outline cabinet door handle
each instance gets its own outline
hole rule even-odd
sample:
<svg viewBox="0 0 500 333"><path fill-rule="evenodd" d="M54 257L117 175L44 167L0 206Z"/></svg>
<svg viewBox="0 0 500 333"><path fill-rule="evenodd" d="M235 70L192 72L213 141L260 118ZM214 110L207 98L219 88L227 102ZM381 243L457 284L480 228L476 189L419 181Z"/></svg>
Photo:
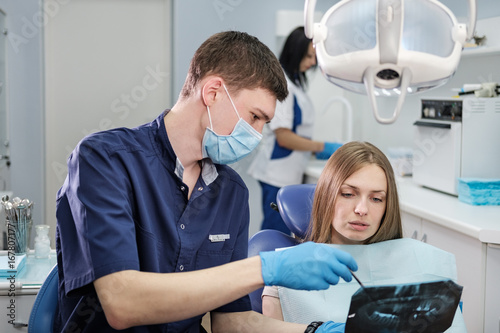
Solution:
<svg viewBox="0 0 500 333"><path fill-rule="evenodd" d="M28 327L28 324L26 323L21 322L17 321L14 321L13 323L13 327L15 328Z"/></svg>
<svg viewBox="0 0 500 333"><path fill-rule="evenodd" d="M427 236L425 233L422 237L421 241L425 243L427 243Z"/></svg>

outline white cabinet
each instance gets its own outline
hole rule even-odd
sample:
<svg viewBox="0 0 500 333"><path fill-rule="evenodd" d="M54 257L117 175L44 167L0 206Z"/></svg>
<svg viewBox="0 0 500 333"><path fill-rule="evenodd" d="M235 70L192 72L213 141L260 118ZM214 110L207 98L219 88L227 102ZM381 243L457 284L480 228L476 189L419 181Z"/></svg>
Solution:
<svg viewBox="0 0 500 333"><path fill-rule="evenodd" d="M458 283L464 287L462 295L462 302L463 316L469 333L470 332L494 332L496 331L483 330L485 319L484 303L485 297L486 261L486 245L477 239L439 225L433 222L402 211L402 217L404 236L420 240L446 251L454 254L456 259L457 269Z"/></svg>
<svg viewBox="0 0 500 333"><path fill-rule="evenodd" d="M6 315L2 316L2 320L0 323L0 331L4 333L13 333L28 332L27 326L29 321L30 313L34 303L36 296L36 292L32 295L23 295L15 297L15 308L13 314L15 317L15 326L8 322L12 319L8 316L10 312L8 306L12 305L11 304L11 298L4 295L0 297L0 308Z"/></svg>
<svg viewBox="0 0 500 333"><path fill-rule="evenodd" d="M493 333L500 333L500 286L499 282L500 270L500 245L488 244L486 249L487 253L486 260L486 273L485 313L485 323L484 332Z"/></svg>
<svg viewBox="0 0 500 333"><path fill-rule="evenodd" d="M403 212L402 213L403 236L403 237L416 239L418 240L422 240L422 225L421 218L417 216Z"/></svg>
<svg viewBox="0 0 500 333"><path fill-rule="evenodd" d="M447 228L441 226L426 220L422 220L422 229L423 237L427 239L427 243L442 249L455 255L457 267L458 283L464 287L462 295L462 303L463 316L469 332L483 332L484 312L484 291L485 267L485 245L478 240Z"/></svg>

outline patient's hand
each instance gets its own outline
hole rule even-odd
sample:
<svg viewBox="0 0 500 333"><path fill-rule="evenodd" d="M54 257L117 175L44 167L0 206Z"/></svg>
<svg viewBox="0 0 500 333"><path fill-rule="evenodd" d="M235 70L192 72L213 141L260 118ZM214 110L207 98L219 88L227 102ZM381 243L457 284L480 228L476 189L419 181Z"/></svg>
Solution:
<svg viewBox="0 0 500 333"><path fill-rule="evenodd" d="M263 315L276 319L283 321L283 317L281 305L280 300L279 298L270 296L263 296L262 299L262 311Z"/></svg>

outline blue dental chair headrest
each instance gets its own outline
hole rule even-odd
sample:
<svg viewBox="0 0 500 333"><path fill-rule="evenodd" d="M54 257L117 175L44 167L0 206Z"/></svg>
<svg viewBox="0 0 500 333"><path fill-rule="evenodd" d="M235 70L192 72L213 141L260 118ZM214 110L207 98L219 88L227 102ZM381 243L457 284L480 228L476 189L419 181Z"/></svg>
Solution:
<svg viewBox="0 0 500 333"><path fill-rule="evenodd" d="M277 198L277 203L279 211L286 225L290 230L294 234L300 238L304 238L308 229L310 220L316 184L298 184L296 185L290 185L283 187L278 191Z"/></svg>
<svg viewBox="0 0 500 333"><path fill-rule="evenodd" d="M299 238L304 238L307 231L310 219L315 188L316 184L300 184L286 186L280 189L277 195L277 203L279 211L285 223L292 233ZM291 236L279 231L270 229L265 229L254 234L249 240L248 257L257 255L263 251L273 251L278 248L290 247L298 244L299 240ZM262 302L261 297L263 287L249 294L253 310L262 314Z"/></svg>

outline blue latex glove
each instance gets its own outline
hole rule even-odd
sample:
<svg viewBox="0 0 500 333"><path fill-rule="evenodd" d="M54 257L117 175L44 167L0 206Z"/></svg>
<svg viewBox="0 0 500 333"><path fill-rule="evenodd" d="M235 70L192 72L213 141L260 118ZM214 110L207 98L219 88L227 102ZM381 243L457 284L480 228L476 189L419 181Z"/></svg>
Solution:
<svg viewBox="0 0 500 333"><path fill-rule="evenodd" d="M288 249L279 251L264 252L260 252L262 267L262 274L265 285L281 286L293 289L304 290L325 290L331 285L337 284L340 276L347 282L352 281L352 275L349 269L356 271L357 265L354 259L349 253L336 249L325 244L319 244L312 242L307 242Z"/></svg>
<svg viewBox="0 0 500 333"><path fill-rule="evenodd" d="M332 154L340 147L343 145L341 143L331 142L325 142L323 151L319 152L315 152L317 153L315 154L317 159L324 160L329 159Z"/></svg>
<svg viewBox="0 0 500 333"><path fill-rule="evenodd" d="M315 333L344 333L345 331L345 323L336 323L332 321L324 322L321 326L316 329Z"/></svg>

